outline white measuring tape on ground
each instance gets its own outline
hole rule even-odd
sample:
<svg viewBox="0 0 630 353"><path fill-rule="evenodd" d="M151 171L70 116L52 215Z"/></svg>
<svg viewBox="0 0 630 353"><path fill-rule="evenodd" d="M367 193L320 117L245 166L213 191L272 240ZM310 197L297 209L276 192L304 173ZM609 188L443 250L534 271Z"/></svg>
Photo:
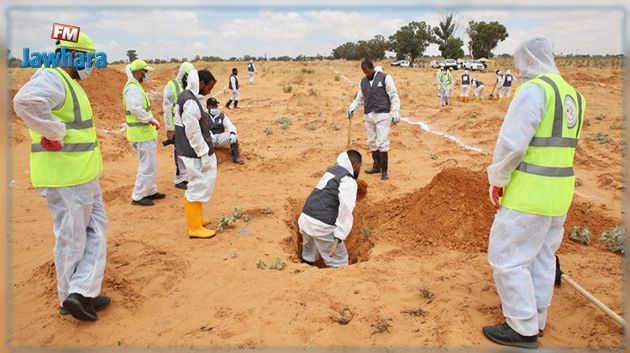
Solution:
<svg viewBox="0 0 630 353"><path fill-rule="evenodd" d="M482 154L487 154L481 148L471 145L467 144L462 141L460 137L445 132L437 131L433 130L429 124L425 122L421 121L417 121L413 120L408 117L402 117L401 120L412 125L418 125L421 129L425 131L445 138L455 143L461 147L467 150Z"/></svg>

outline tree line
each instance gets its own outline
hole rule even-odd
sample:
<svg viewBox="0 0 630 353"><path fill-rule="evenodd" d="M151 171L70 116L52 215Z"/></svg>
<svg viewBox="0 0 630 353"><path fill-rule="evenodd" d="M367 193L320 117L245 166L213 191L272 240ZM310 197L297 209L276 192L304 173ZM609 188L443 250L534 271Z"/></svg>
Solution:
<svg viewBox="0 0 630 353"><path fill-rule="evenodd" d="M463 40L454 36L458 26L452 14L444 14L438 26L432 27L424 21L413 21L403 26L387 39L380 34L367 41L363 40L356 42L347 42L333 49L332 56L336 59L358 60L363 59L380 60L384 58L386 51L394 51L398 60L409 58L412 62L417 58L423 55L430 44L437 44L442 56L448 59L458 59L464 57ZM501 41L505 40L508 36L505 26L496 21L487 22L483 21L469 21L466 33L469 37L468 48L469 53L475 58L492 57L492 52Z"/></svg>

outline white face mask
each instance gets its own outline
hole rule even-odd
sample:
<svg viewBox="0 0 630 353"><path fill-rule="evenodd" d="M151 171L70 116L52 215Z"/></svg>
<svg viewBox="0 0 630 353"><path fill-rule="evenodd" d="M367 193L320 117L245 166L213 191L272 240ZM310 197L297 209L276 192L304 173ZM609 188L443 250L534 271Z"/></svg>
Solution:
<svg viewBox="0 0 630 353"><path fill-rule="evenodd" d="M216 108L211 108L209 111L210 113L213 117L218 115L219 114L219 110Z"/></svg>
<svg viewBox="0 0 630 353"><path fill-rule="evenodd" d="M90 76L91 72L92 72L93 66L91 65L88 67L86 67L82 69L77 69L78 74L80 79L83 80Z"/></svg>
<svg viewBox="0 0 630 353"><path fill-rule="evenodd" d="M142 83L147 83L150 79L149 73L145 73L145 75L142 80Z"/></svg>

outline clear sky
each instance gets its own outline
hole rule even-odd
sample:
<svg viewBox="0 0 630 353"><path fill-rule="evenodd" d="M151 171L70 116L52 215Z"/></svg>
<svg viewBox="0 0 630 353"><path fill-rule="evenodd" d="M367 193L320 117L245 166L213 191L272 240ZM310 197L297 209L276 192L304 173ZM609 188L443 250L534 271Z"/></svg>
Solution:
<svg viewBox="0 0 630 353"><path fill-rule="evenodd" d="M115 9L93 8L87 11L74 9L28 9L14 8L7 11L8 42L14 56L21 57L23 48L27 47L34 51L51 51L54 45L50 37L53 21L78 26L95 40L98 50L106 52L110 61L124 58L127 49L135 49L141 58L159 58L163 59L201 56L240 57L246 54L256 56L329 55L333 48L347 41L368 40L378 33L387 37L409 21L424 21L433 26L438 24L443 9L412 6L380 8L361 7L349 5L344 7L243 7L217 7L195 5L184 8L141 7L133 10L122 7ZM520 41L534 34L543 34L552 40L556 54L618 54L623 52L623 12L618 10L584 9L574 8L547 10L538 9L473 7L465 8L459 7L454 11L458 24L457 36L467 43L468 39L465 31L468 21L498 21L506 26L509 37L494 50L495 54L512 53ZM439 54L437 45L430 45L427 55Z"/></svg>

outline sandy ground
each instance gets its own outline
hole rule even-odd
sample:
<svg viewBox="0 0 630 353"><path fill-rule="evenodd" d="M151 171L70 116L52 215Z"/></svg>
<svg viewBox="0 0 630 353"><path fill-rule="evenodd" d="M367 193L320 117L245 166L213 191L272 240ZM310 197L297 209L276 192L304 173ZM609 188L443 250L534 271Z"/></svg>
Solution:
<svg viewBox="0 0 630 353"><path fill-rule="evenodd" d="M434 70L384 67L394 77L401 97L403 116L429 125L433 132L426 131L404 121L391 129L390 181L362 174L368 185L367 196L357 205L355 226L347 242L353 264L341 269L320 269L298 263L298 243L295 221L309 192L346 143L348 121L344 115L362 75L358 62L337 61L300 63L257 63L258 74L254 85L247 85L244 62L237 65L241 71L242 99L238 111L226 111L238 128L245 165L232 165L228 150L218 151L219 171L214 196L203 212L216 221L240 207L246 216L211 240L189 240L186 233L181 192L172 185L172 147L158 147L159 165L158 187L168 197L150 209L129 205L137 167L136 157L119 130L122 122L121 91L126 79L120 66L97 71L83 84L93 104L105 165L101 185L109 217L108 262L102 292L113 299L96 323L82 323L58 314L52 254L53 238L51 219L44 199L31 187L28 174L29 137L23 123L13 115L11 307L12 346L52 346L123 345L152 347L180 345L246 347L281 346L439 346L496 347L481 335L481 325L501 322L502 316L486 254L487 236L494 213L487 199L487 180L485 174L508 101L463 104L453 99L451 106L441 109L434 88ZM608 70L564 67L561 72L586 96L589 125L584 127L583 137L600 131L610 134L609 143L581 140L577 153L576 172L581 181L566 227L589 226L595 237L590 247L565 240L559 252L564 271L618 313L622 311L623 256L609 252L598 239L603 230L621 223L623 130L621 73ZM542 347L622 347L624 335L620 327L566 284L556 290L545 335L541 340ZM167 80L176 76L177 64L159 65L148 86L155 115L161 119L162 89ZM229 94L223 92L233 63L198 63L197 68L208 67L221 80L212 93L223 103ZM363 152L366 166L371 163L359 114L352 122L352 146ZM12 94L30 77L30 71L13 71ZM493 82L493 69L479 75L483 82ZM293 122L283 130L278 120L284 116ZM439 133L458 136L460 145Z"/></svg>

